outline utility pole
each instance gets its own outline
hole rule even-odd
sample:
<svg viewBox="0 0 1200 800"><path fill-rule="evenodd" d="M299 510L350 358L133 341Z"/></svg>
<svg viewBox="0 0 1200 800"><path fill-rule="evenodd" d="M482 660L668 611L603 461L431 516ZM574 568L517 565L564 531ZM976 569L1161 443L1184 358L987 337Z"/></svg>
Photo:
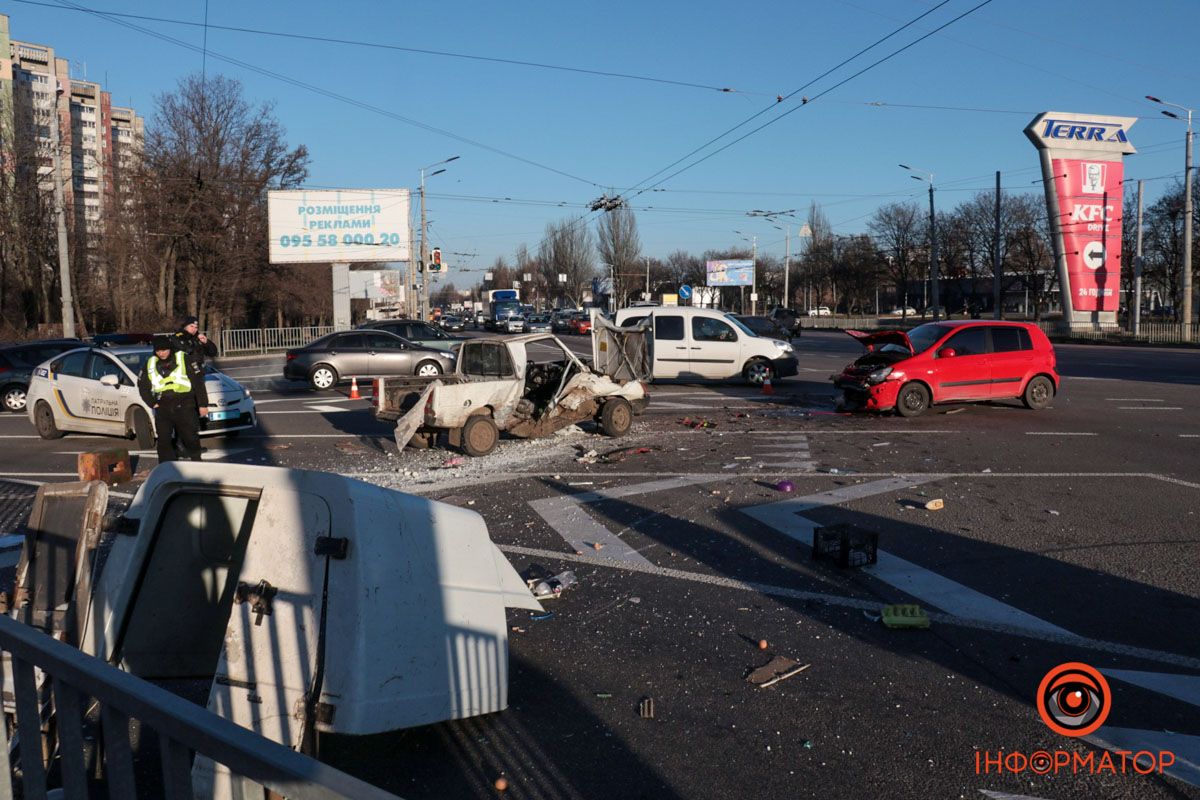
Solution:
<svg viewBox="0 0 1200 800"><path fill-rule="evenodd" d="M784 273L783 308L787 309L791 308L789 293L790 252L790 224L785 229L785 256Z"/></svg>
<svg viewBox="0 0 1200 800"><path fill-rule="evenodd" d="M755 235L752 241L752 291L751 295L752 307L752 315L757 315L757 290L756 286L757 280L757 236Z"/></svg>
<svg viewBox="0 0 1200 800"><path fill-rule="evenodd" d="M60 271L61 299L63 334L64 338L72 338L76 336L72 287L68 251L69 247L65 215L65 195L62 182L60 147L61 143L60 116L58 110L58 98L62 95L64 90L61 84L56 84L55 107L51 128L53 132L52 154L53 178L53 193L56 210L58 253Z"/></svg>
<svg viewBox="0 0 1200 800"><path fill-rule="evenodd" d="M419 318L423 321L428 318L428 303L429 293L428 289L429 277L428 265L427 226L425 198L425 170L423 167L420 172L420 213L421 241L419 266L421 273L420 277L421 283L421 289L419 305Z"/></svg>
<svg viewBox="0 0 1200 800"><path fill-rule="evenodd" d="M993 283L994 305L993 318L998 320L1002 318L1002 279L1000 250L1001 188L1001 172L996 171L995 210L993 244Z"/></svg>
<svg viewBox="0 0 1200 800"><path fill-rule="evenodd" d="M645 299L647 302L651 300L650 277L650 267L649 256L645 257L646 271L646 284L645 293L646 295Z"/></svg>
<svg viewBox="0 0 1200 800"><path fill-rule="evenodd" d="M933 321L939 320L940 310L938 276L938 254L934 192L934 173L912 167L908 165L900 164L900 167L910 172L924 174L928 178L922 178L915 174L911 176L916 180L928 180L929 188L930 224L930 260L929 277L931 301L934 308Z"/></svg>
<svg viewBox="0 0 1200 800"><path fill-rule="evenodd" d="M1132 318L1132 332L1135 337L1139 334L1142 284L1143 254L1143 195L1144 181L1138 180L1137 207L1136 248L1134 263L1134 294Z"/></svg>
<svg viewBox="0 0 1200 800"><path fill-rule="evenodd" d="M1157 97L1147 95L1146 99L1187 112L1187 126L1185 146L1184 203L1183 238L1183 260L1181 281L1182 305L1182 340L1190 342L1193 310L1192 283L1192 217L1193 213L1192 182L1192 157L1193 138L1192 121L1193 109L1177 104L1161 100ZM1164 110L1162 114L1174 119L1183 119L1179 114Z"/></svg>
<svg viewBox="0 0 1200 800"><path fill-rule="evenodd" d="M1189 109L1185 156L1185 169L1183 237L1182 309L1183 317L1183 341L1190 341L1193 311L1192 266L1192 221L1193 213L1192 180L1191 176L1193 156L1192 109Z"/></svg>

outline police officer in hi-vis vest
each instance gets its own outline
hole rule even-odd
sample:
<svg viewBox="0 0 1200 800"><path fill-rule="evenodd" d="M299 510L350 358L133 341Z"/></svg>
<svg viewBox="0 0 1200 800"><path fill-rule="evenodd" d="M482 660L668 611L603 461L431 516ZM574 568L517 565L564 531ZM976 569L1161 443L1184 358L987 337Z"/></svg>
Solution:
<svg viewBox="0 0 1200 800"><path fill-rule="evenodd" d="M154 410L157 439L157 450L160 463L180 458L176 445L176 438L185 458L195 461L202 460L199 434L201 417L207 417L208 413L203 367L190 359L182 352L175 351L169 338L161 335L153 337L154 352L139 375L138 388L143 401Z"/></svg>

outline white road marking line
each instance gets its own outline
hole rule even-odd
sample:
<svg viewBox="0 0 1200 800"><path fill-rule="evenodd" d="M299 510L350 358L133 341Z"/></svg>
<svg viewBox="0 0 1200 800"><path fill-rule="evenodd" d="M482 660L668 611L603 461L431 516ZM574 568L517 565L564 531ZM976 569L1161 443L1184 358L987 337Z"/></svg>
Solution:
<svg viewBox="0 0 1200 800"><path fill-rule="evenodd" d="M1087 741L1106 750L1131 752L1148 751L1156 752L1169 751L1175 755L1175 764L1163 770L1176 779L1194 786L1200 786L1200 736L1137 729L1103 726L1094 734L1082 737Z"/></svg>
<svg viewBox="0 0 1200 800"><path fill-rule="evenodd" d="M1181 438L1200 438L1200 434L1179 434L1178 436Z"/></svg>
<svg viewBox="0 0 1200 800"><path fill-rule="evenodd" d="M1099 670L1105 675L1177 699L1195 706L1200 706L1200 676L1170 673L1163 673L1103 668Z"/></svg>
<svg viewBox="0 0 1200 800"><path fill-rule="evenodd" d="M1106 401L1115 402L1152 402L1157 403L1166 402L1166 400L1150 398L1106 398Z"/></svg>
<svg viewBox="0 0 1200 800"><path fill-rule="evenodd" d="M862 568L864 572L948 613L963 617L1062 635L1070 635L1068 631L908 561L879 549L876 564ZM897 477L848 486L804 497L741 509L742 513L760 521L805 545L810 547L816 523L802 516L802 512L913 487L933 480L910 477Z"/></svg>
<svg viewBox="0 0 1200 800"><path fill-rule="evenodd" d="M266 415L305 414L332 413L347 412L358 410L331 406L320 405L318 406L309 406L301 410L270 410L258 412L259 416Z"/></svg>
<svg viewBox="0 0 1200 800"><path fill-rule="evenodd" d="M1097 436L1098 434L1094 432L1066 432L1044 431L1027 431L1024 435L1047 436Z"/></svg>
<svg viewBox="0 0 1200 800"><path fill-rule="evenodd" d="M620 561L594 555L579 555L569 552L500 544L499 549L503 552L565 562L586 563L601 567L690 581L697 583L791 599L813 600L837 607L878 612L886 603L876 600L867 600L734 579L723 576ZM928 613L932 622L1015 636L1174 665L1190 669L1200 669L1200 658L1193 657L1068 634L1064 635L965 618L934 611Z"/></svg>
<svg viewBox="0 0 1200 800"><path fill-rule="evenodd" d="M583 509L583 504L685 487L719 479L715 477L696 478L692 477L676 477L662 480L627 485L570 495L559 495L532 501L528 503L566 542L580 552L593 550L593 544L599 544L604 548L606 558L648 566L652 563Z"/></svg>
<svg viewBox="0 0 1200 800"><path fill-rule="evenodd" d="M1123 406L1117 408L1120 410L1143 410L1166 411L1174 411L1183 410L1182 407L1147 406L1130 407Z"/></svg>
<svg viewBox="0 0 1200 800"><path fill-rule="evenodd" d="M981 794L993 800L1046 800L1046 798L1013 794L1002 792L987 790L980 790Z"/></svg>
<svg viewBox="0 0 1200 800"><path fill-rule="evenodd" d="M242 434L242 438L280 439L299 438L351 438L374 439L393 439L395 434L371 434L367 433L361 434L301 434L273 433L271 434Z"/></svg>
<svg viewBox="0 0 1200 800"><path fill-rule="evenodd" d="M860 434L880 436L886 435L917 434L925 435L930 434L952 434L964 432L957 430L935 430L929 429L917 430L890 428L880 428L869 430L807 430L804 435L825 435ZM750 435L781 436L778 431L747 431Z"/></svg>
<svg viewBox="0 0 1200 800"><path fill-rule="evenodd" d="M36 439L42 437L35 435L0 435L0 439Z"/></svg>
<svg viewBox="0 0 1200 800"><path fill-rule="evenodd" d="M0 472L0 477L27 477L31 476L36 477L68 477L77 478L77 472Z"/></svg>

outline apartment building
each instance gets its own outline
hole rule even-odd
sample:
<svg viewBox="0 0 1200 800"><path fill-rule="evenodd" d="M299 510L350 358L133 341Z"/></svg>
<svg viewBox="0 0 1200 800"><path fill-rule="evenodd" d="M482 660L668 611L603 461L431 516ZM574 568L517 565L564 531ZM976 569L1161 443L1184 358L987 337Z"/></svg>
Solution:
<svg viewBox="0 0 1200 800"><path fill-rule="evenodd" d="M56 54L54 47L11 39L9 17L0 13L0 154L17 180L36 178L42 189L51 190L56 150L67 215L75 234L76 246L91 251L104 231L105 215L113 209L114 188L121 178L120 171L132 169L140 150L145 124L132 108L112 106L111 95L99 83L70 77L70 61Z"/></svg>

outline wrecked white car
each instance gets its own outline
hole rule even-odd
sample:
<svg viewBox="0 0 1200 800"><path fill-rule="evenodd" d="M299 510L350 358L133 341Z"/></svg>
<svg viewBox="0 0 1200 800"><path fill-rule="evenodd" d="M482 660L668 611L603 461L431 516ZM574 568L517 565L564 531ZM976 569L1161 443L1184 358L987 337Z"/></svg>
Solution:
<svg viewBox="0 0 1200 800"><path fill-rule="evenodd" d="M317 733L372 734L501 711L507 706L508 644L505 608L542 608L490 537L482 517L471 511L329 473L222 463L170 462L154 469L118 525L106 559L96 558L108 489L100 482L68 484L40 489L16 578L11 616L147 680L200 680L209 710L279 743L312 755ZM197 755L192 772L196 798L263 797L222 766ZM5 670L4 699L12 698L11 670Z"/></svg>
<svg viewBox="0 0 1200 800"><path fill-rule="evenodd" d="M593 328L593 367L587 366L553 334L474 339L461 344L455 372L425 384L403 379L382 381L377 418L397 421L395 434L398 447L431 447L441 433L446 433L450 444L473 456L487 455L495 448L501 431L518 438L541 437L584 420L595 420L605 435L622 436L632 427L633 418L648 406L648 393L644 383L649 373L644 330L615 328L598 318Z"/></svg>

